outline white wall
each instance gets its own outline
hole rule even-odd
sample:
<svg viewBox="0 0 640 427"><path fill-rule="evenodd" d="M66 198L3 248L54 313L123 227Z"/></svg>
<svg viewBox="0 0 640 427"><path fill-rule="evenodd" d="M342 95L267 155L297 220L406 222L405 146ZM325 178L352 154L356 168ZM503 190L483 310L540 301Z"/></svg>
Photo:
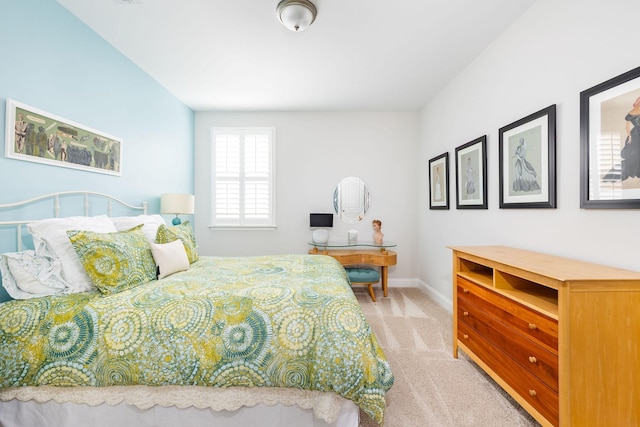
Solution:
<svg viewBox="0 0 640 427"><path fill-rule="evenodd" d="M371 194L370 210L363 221L355 225L344 224L336 216L330 238L345 240L349 229L357 228L360 239L372 240L371 220L381 219L386 239L397 243L398 265L389 269L390 284L399 280L416 278L418 269L414 262L417 251L416 229L418 204L416 196L418 184L416 159L418 143L418 112L378 113L289 112L248 113L244 112L199 112L195 119L195 159L196 231L201 253L207 255L234 256L287 253L307 253L311 233L309 226L309 212L333 212L332 199L335 186L344 176L358 176L366 182ZM277 196L276 209L277 231L227 231L209 228L209 193L210 127L240 126L253 127L272 126L276 128L276 163Z"/></svg>
<svg viewBox="0 0 640 427"><path fill-rule="evenodd" d="M420 182L426 182L428 159L445 152L450 152L451 211L428 210L428 188L424 184L419 187L419 277L433 291L449 303L451 296L451 253L445 245L507 245L636 270L640 270L640 246L634 220L638 218L638 210L582 210L579 205L580 175L579 95L582 91L640 65L640 58L635 43L638 26L636 11L638 3L634 0L539 0L428 104L421 112L420 129L419 170ZM499 209L498 186L498 129L552 104L557 104L557 209ZM484 134L488 135L488 210L455 210L455 148Z"/></svg>

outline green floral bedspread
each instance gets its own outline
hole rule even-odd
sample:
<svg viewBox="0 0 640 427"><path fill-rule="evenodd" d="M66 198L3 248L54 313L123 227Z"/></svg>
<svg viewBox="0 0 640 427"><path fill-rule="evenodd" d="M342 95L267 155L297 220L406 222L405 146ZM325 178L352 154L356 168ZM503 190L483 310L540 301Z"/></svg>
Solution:
<svg viewBox="0 0 640 427"><path fill-rule="evenodd" d="M0 303L0 388L30 385L80 386L143 385L172 385L288 387L335 392L352 401L378 422L382 422L385 408L385 392L392 386L394 379L388 363L349 286L342 266L330 257L314 255L284 255L240 258L201 257L189 270L115 294L85 293Z"/></svg>

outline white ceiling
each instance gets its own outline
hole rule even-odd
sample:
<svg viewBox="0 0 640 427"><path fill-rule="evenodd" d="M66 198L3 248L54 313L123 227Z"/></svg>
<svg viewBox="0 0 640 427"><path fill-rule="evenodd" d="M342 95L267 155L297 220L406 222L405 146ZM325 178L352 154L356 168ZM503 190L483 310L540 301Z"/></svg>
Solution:
<svg viewBox="0 0 640 427"><path fill-rule="evenodd" d="M318 9L317 20L308 30L296 34L280 24L275 13L278 0L57 0L66 8L187 105L196 111L388 111L418 110L529 7L536 0L312 0Z"/></svg>

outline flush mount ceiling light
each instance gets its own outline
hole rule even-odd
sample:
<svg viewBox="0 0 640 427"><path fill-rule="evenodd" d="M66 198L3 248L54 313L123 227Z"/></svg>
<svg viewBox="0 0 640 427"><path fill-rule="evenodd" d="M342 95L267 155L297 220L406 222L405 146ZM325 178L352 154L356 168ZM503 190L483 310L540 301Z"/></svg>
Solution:
<svg viewBox="0 0 640 427"><path fill-rule="evenodd" d="M314 4L307 0L282 0L277 7L277 14L278 18L283 25L289 29L296 32L306 30L314 21L317 14L317 10Z"/></svg>

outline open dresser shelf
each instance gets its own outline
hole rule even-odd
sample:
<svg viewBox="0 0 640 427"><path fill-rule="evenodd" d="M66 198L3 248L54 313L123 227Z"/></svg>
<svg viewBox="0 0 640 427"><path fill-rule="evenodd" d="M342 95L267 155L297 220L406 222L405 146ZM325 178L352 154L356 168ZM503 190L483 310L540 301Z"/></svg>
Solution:
<svg viewBox="0 0 640 427"><path fill-rule="evenodd" d="M469 247L450 247L453 252L453 354L457 359L459 348L464 351L538 421L545 426L569 426L640 425L640 297L640 273L503 246L473 246Z"/></svg>

